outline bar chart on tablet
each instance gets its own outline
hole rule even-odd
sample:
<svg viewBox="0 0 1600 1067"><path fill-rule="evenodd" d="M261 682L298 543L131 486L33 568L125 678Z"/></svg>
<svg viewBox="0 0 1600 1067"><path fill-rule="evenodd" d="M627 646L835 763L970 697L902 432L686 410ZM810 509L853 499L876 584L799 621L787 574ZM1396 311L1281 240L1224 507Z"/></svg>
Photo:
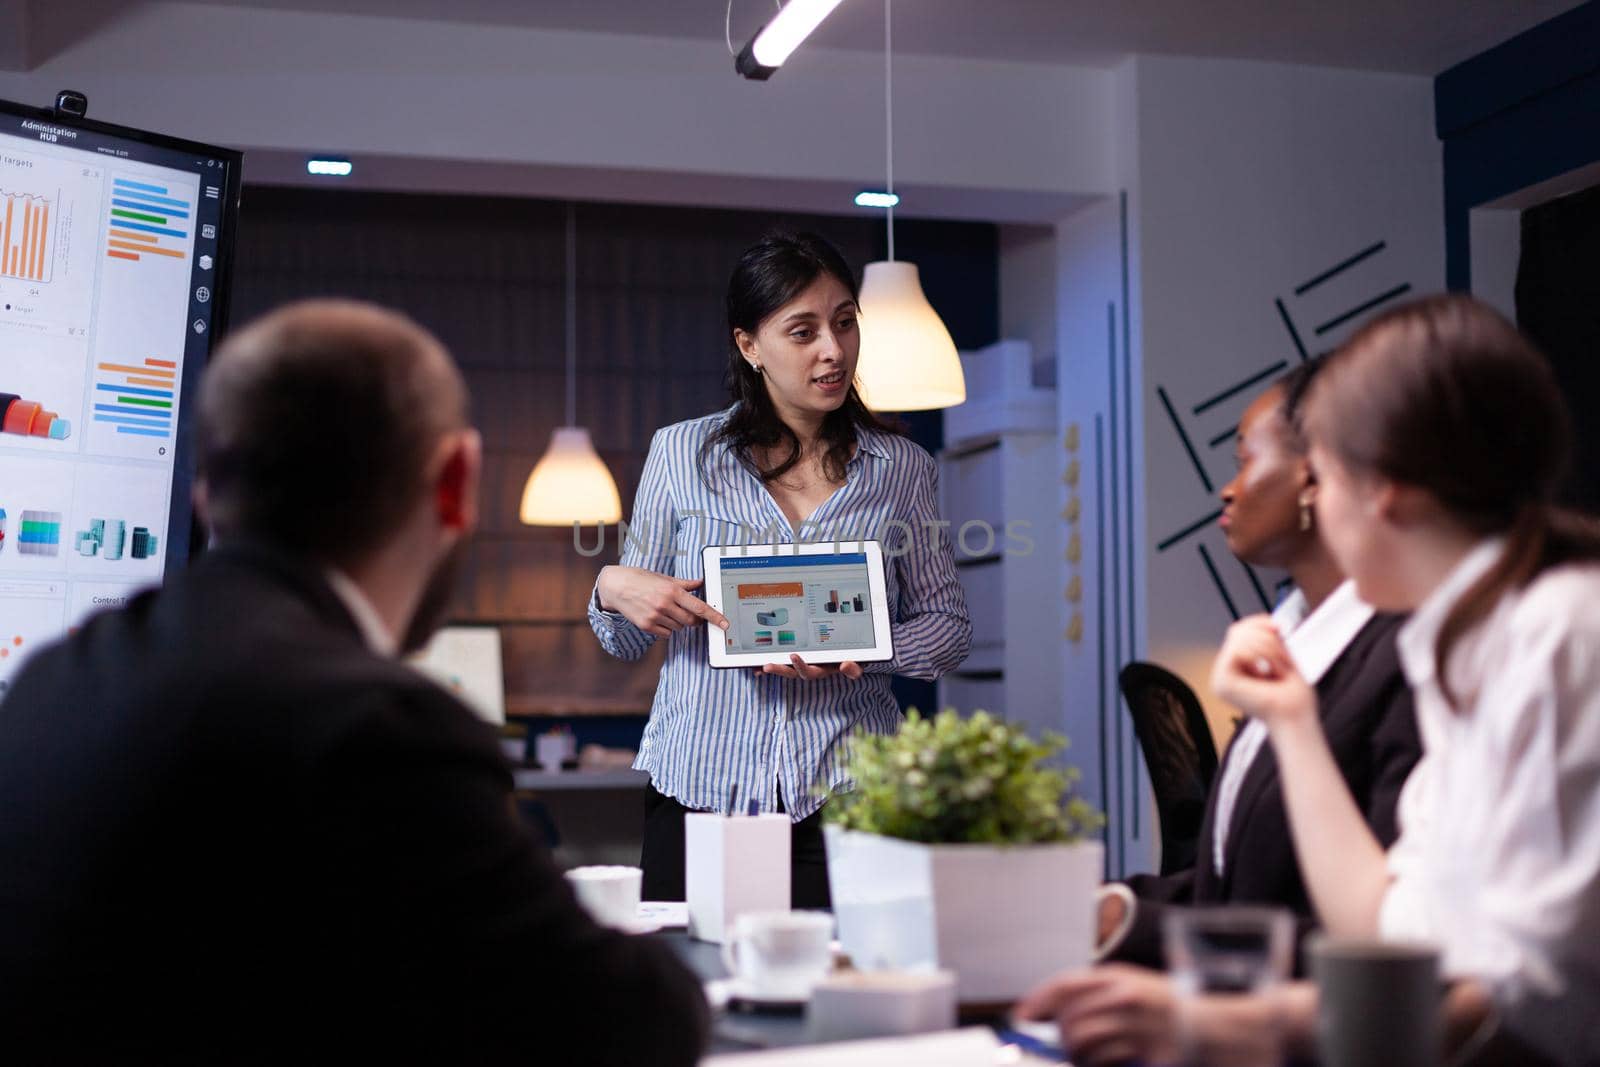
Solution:
<svg viewBox="0 0 1600 1067"><path fill-rule="evenodd" d="M53 205L59 201L59 191L53 196L38 195L30 192L17 192L0 189L4 204L0 219L0 274L21 280L48 283L51 279L55 248L51 225Z"/></svg>

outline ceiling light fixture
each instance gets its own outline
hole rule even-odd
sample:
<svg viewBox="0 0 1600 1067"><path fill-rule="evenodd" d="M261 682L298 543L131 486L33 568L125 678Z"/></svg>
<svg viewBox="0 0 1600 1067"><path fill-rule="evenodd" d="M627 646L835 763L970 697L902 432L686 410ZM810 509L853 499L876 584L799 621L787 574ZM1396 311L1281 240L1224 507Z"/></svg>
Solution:
<svg viewBox="0 0 1600 1067"><path fill-rule="evenodd" d="M898 195L890 192L866 190L855 195L854 202L857 206L868 208L891 208L899 204L900 199Z"/></svg>
<svg viewBox="0 0 1600 1067"><path fill-rule="evenodd" d="M594 448L587 430L576 423L576 241L575 208L569 203L567 214L566 255L566 424L554 430L548 448L531 471L523 490L519 514L523 524L545 526L569 526L578 523L615 523L621 520L621 500L612 474Z"/></svg>
<svg viewBox="0 0 1600 1067"><path fill-rule="evenodd" d="M886 207L887 231L887 260L869 263L864 269L859 293L861 345L856 376L864 402L873 410L895 412L947 408L963 403L967 396L960 358L947 328L929 303L921 287L916 265L895 260L893 204ZM892 29L890 0L885 0L885 33L887 182L885 195L899 199L893 192Z"/></svg>
<svg viewBox="0 0 1600 1067"><path fill-rule="evenodd" d="M735 58L735 70L744 77L753 80L767 80L842 0L788 0L771 20L761 27ZM732 0L729 0L725 31L729 52L733 51L731 39L731 16Z"/></svg>
<svg viewBox="0 0 1600 1067"><path fill-rule="evenodd" d="M322 176L349 177L353 170L353 165L348 159L341 159L311 158L307 161L306 168L308 174Z"/></svg>

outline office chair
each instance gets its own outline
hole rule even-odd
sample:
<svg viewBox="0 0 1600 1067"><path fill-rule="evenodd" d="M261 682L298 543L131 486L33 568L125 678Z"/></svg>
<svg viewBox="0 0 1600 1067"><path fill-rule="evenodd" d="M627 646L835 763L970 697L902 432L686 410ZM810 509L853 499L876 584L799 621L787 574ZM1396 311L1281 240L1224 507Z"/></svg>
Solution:
<svg viewBox="0 0 1600 1067"><path fill-rule="evenodd" d="M1161 833L1161 873L1165 875L1195 865L1199 848L1198 839L1210 788L1216 772L1218 759L1210 728L1196 695L1182 679L1156 664L1135 661L1122 668L1118 684L1128 707L1155 794Z"/></svg>

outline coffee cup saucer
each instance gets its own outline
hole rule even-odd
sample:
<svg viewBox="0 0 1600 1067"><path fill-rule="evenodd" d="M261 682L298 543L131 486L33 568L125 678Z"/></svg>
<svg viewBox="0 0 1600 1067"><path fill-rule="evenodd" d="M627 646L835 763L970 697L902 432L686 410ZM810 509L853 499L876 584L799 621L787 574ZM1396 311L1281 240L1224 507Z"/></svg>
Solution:
<svg viewBox="0 0 1600 1067"><path fill-rule="evenodd" d="M664 924L657 919L640 916L635 916L628 919L607 923L610 927L625 934L634 935L650 934L658 932L665 928Z"/></svg>
<svg viewBox="0 0 1600 1067"><path fill-rule="evenodd" d="M810 993L798 994L767 990L757 987L738 977L729 977L709 980L705 983L707 997L712 1007L717 1010L742 1006L757 1009L794 1011L803 1008L810 1000Z"/></svg>

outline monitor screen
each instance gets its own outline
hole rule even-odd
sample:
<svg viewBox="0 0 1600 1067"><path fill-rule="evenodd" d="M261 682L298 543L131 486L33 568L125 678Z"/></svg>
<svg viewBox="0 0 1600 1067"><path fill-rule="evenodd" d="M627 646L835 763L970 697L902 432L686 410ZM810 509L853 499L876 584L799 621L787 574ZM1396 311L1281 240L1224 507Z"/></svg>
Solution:
<svg viewBox="0 0 1600 1067"><path fill-rule="evenodd" d="M188 414L200 368L225 318L241 160L237 152L0 102L0 700L28 654L102 608L118 606L186 560L189 551L192 454Z"/></svg>

